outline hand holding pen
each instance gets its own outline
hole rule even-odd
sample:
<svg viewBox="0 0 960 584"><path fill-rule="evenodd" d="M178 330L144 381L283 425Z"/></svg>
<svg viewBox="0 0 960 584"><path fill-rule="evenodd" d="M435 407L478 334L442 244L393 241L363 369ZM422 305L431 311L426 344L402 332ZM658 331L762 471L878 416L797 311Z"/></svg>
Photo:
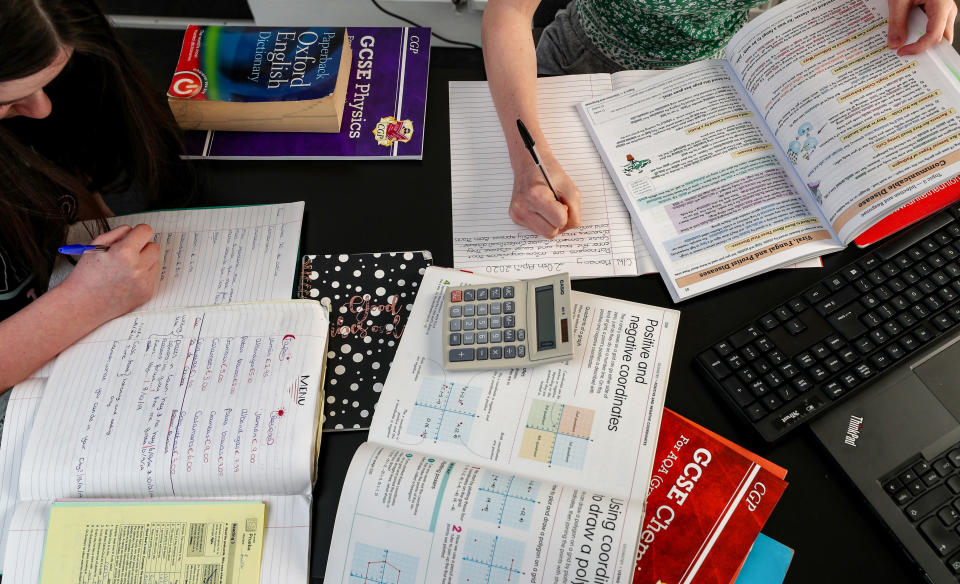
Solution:
<svg viewBox="0 0 960 584"><path fill-rule="evenodd" d="M580 224L580 192L557 162L545 141L537 142L522 120L516 119L517 132L511 152L514 180L510 216L513 221L546 238L552 238Z"/></svg>

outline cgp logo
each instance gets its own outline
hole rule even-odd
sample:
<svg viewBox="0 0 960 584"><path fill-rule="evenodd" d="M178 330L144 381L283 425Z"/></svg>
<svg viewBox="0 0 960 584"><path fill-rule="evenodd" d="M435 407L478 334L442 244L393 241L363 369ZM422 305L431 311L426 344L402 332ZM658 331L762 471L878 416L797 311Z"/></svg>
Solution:
<svg viewBox="0 0 960 584"><path fill-rule="evenodd" d="M174 76L170 88L170 95L174 97L185 98L193 97L200 93L203 87L203 82L199 75L191 71L179 71Z"/></svg>

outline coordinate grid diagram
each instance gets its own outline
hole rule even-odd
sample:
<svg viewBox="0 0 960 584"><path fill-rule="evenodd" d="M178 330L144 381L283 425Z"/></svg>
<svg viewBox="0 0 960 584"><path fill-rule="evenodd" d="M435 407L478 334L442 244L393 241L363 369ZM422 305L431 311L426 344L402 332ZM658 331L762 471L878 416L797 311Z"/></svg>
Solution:
<svg viewBox="0 0 960 584"><path fill-rule="evenodd" d="M522 541L471 530L466 535L459 580L460 584L507 584L520 582L521 570L525 545Z"/></svg>
<svg viewBox="0 0 960 584"><path fill-rule="evenodd" d="M417 574L418 558L397 552L360 543L356 543L354 549L349 579L349 584L415 584Z"/></svg>
<svg viewBox="0 0 960 584"><path fill-rule="evenodd" d="M588 449L595 410L567 405L557 402L538 400L533 401L524 431L519 453L520 457L548 464L578 469L583 469Z"/></svg>
<svg viewBox="0 0 960 584"><path fill-rule="evenodd" d="M472 515L476 519L528 531L540 486L540 482L509 475L487 471L481 480L478 489Z"/></svg>
<svg viewBox="0 0 960 584"><path fill-rule="evenodd" d="M408 434L431 440L456 443L464 443L468 441L483 391L481 388L470 386L435 378L425 377L422 381L407 429Z"/></svg>

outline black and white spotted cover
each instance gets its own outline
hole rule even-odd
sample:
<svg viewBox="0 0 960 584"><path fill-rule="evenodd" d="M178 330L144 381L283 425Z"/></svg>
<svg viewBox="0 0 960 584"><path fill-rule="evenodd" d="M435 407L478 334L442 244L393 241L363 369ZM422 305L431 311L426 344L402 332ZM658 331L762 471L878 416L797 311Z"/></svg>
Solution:
<svg viewBox="0 0 960 584"><path fill-rule="evenodd" d="M367 430L377 402L426 267L432 265L432 254L428 251L311 255L304 256L298 294L302 298L329 300L332 312L326 376L323 431Z"/></svg>

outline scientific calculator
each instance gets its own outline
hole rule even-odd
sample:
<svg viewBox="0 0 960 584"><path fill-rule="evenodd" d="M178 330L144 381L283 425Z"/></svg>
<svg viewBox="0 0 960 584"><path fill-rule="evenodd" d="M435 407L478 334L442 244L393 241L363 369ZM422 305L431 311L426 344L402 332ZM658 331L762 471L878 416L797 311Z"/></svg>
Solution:
<svg viewBox="0 0 960 584"><path fill-rule="evenodd" d="M573 345L570 338L570 280L567 272L546 277L487 285L469 286L448 286L445 293L443 325L443 348L444 366L448 371L521 367L570 359L573 354Z"/></svg>

